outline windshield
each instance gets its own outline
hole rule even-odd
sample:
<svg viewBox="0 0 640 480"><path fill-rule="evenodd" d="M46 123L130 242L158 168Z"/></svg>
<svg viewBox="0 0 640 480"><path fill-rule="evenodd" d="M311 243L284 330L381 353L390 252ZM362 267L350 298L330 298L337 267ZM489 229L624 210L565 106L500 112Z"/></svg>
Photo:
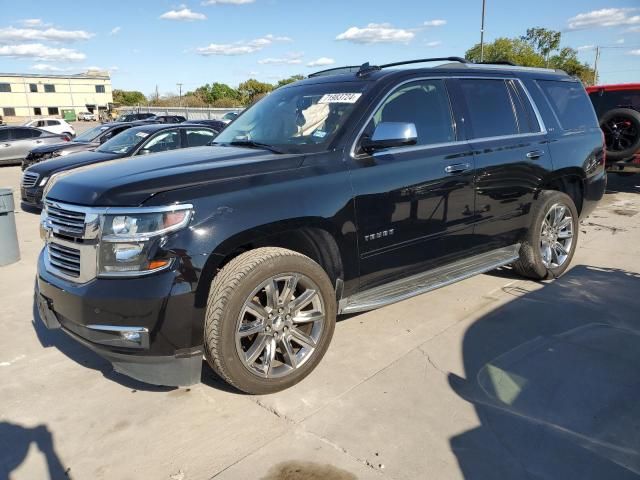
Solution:
<svg viewBox="0 0 640 480"><path fill-rule="evenodd" d="M127 122L132 121L136 119L136 116L133 114L122 114L124 115L120 115L116 120L118 122Z"/></svg>
<svg viewBox="0 0 640 480"><path fill-rule="evenodd" d="M126 130L117 135L100 146L96 151L104 153L122 154L126 154L131 152L150 135L148 132L140 131L134 128Z"/></svg>
<svg viewBox="0 0 640 480"><path fill-rule="evenodd" d="M303 85L278 89L261 100L241 115L218 135L214 144L229 145L235 143L251 143L268 145L286 153L317 152L326 150L353 110L363 92L365 85L356 83L331 83L327 84Z"/></svg>
<svg viewBox="0 0 640 480"><path fill-rule="evenodd" d="M76 137L73 142L85 143L83 142L91 142L95 140L104 132L111 127L105 126L98 126L84 132Z"/></svg>

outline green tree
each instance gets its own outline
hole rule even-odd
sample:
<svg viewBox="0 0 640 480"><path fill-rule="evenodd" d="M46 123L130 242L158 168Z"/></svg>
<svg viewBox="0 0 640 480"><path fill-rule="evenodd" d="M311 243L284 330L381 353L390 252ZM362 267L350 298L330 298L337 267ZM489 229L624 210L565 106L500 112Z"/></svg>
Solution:
<svg viewBox="0 0 640 480"><path fill-rule="evenodd" d="M561 32L538 27L536 27L527 29L526 35L520 37L520 39L530 44L545 60L545 64L549 66L549 58L551 53L559 48L561 39Z"/></svg>
<svg viewBox="0 0 640 480"><path fill-rule="evenodd" d="M279 80L275 88L278 88L285 85L301 80L305 78L303 75L297 74L299 75L294 75L288 78Z"/></svg>
<svg viewBox="0 0 640 480"><path fill-rule="evenodd" d="M580 78L585 85L592 85L594 81L595 71L586 63L581 62L577 57L577 50L567 47L561 49L558 53L549 59L549 67L563 70L570 75Z"/></svg>
<svg viewBox="0 0 640 480"><path fill-rule="evenodd" d="M238 85L238 92L240 96L240 99L243 105L248 105L254 102L254 101L259 95L263 96L271 91L275 88L272 84L261 82L255 79L250 79Z"/></svg>
<svg viewBox="0 0 640 480"><path fill-rule="evenodd" d="M113 97L114 103L127 106L133 106L147 103L147 99L144 94L138 91L127 91L118 89L114 89L112 93Z"/></svg>
<svg viewBox="0 0 640 480"><path fill-rule="evenodd" d="M239 95L237 90L225 84L216 82L210 85L206 84L198 88L193 92L189 92L203 99L206 103L211 104L215 103L222 99L239 99Z"/></svg>
<svg viewBox="0 0 640 480"><path fill-rule="evenodd" d="M485 44L484 49L484 62L494 62L507 61L524 66L543 67L545 64L544 58L534 50L530 43L518 38L512 39L502 37L497 39L491 43ZM480 62L481 54L481 47L479 43L465 52L465 59L475 62Z"/></svg>

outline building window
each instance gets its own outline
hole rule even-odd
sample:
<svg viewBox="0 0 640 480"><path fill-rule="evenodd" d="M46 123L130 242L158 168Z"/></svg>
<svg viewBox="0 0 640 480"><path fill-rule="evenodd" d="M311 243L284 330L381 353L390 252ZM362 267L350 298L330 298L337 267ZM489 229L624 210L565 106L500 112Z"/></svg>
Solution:
<svg viewBox="0 0 640 480"><path fill-rule="evenodd" d="M17 116L15 114L15 108L9 108L5 107L4 109L3 107L3 112L4 116L11 117Z"/></svg>
<svg viewBox="0 0 640 480"><path fill-rule="evenodd" d="M58 107L48 107L48 115L59 115L59 111Z"/></svg>
<svg viewBox="0 0 640 480"><path fill-rule="evenodd" d="M44 91L47 93L54 93L55 91L55 85L53 84L45 84L44 87Z"/></svg>
<svg viewBox="0 0 640 480"><path fill-rule="evenodd" d="M40 107L36 107L32 110L34 110L34 115L38 116L42 115L42 111Z"/></svg>
<svg viewBox="0 0 640 480"><path fill-rule="evenodd" d="M11 85L8 83L0 83L0 92L11 92Z"/></svg>
<svg viewBox="0 0 640 480"><path fill-rule="evenodd" d="M105 93L105 86L103 85L95 85L95 89L96 93Z"/></svg>
<svg viewBox="0 0 640 480"><path fill-rule="evenodd" d="M37 93L38 89L37 88L37 84L32 83L28 85L31 93Z"/></svg>

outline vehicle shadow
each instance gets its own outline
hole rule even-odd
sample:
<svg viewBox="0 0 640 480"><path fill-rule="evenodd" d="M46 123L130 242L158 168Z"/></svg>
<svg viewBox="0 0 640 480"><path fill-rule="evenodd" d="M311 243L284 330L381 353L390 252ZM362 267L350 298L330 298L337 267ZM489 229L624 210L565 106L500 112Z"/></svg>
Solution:
<svg viewBox="0 0 640 480"><path fill-rule="evenodd" d="M12 474L26 459L33 443L45 459L50 480L68 479L72 478L69 472L63 465L55 450L53 436L46 425L41 425L31 428L4 421L0 425L0 480L8 480L13 478Z"/></svg>
<svg viewBox="0 0 640 480"><path fill-rule="evenodd" d="M138 381L115 371L110 363L87 347L76 341L65 333L60 329L50 330L46 328L39 315L35 294L34 295L32 310L32 326L41 345L45 348L55 347L70 359L84 366L101 372L104 377L121 385L132 390L164 392L174 390L176 387L169 387L157 386Z"/></svg>
<svg viewBox="0 0 640 480"><path fill-rule="evenodd" d="M640 174L630 175L621 175L612 173L607 175L607 187L606 192L607 194L620 193L640 193Z"/></svg>
<svg viewBox="0 0 640 480"><path fill-rule="evenodd" d="M531 292L517 286L505 286L504 291L514 297L512 301L482 317L465 332L463 343L465 379L449 373L449 384L458 395L474 405L481 425L451 438L449 442L466 479L527 478L545 479L574 478L578 479L637 478L640 474L640 316L640 274L614 269L604 269L581 265L575 267L564 276Z"/></svg>

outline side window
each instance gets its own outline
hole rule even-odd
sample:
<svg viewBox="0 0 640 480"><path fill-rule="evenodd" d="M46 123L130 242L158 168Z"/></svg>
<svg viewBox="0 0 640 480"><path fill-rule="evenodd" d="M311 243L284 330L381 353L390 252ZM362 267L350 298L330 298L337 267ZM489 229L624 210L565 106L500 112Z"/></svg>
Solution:
<svg viewBox="0 0 640 480"><path fill-rule="evenodd" d="M170 130L159 132L148 140L141 150L147 151L151 153L155 153L170 150L181 148L180 143L180 133L178 129Z"/></svg>
<svg viewBox="0 0 640 480"><path fill-rule="evenodd" d="M43 131L38 130L34 128L35 129L30 129L31 135L32 138L36 138L41 136L45 134L45 132Z"/></svg>
<svg viewBox="0 0 640 480"><path fill-rule="evenodd" d="M47 125L50 126L56 126L60 125L60 122L55 120L47 120Z"/></svg>
<svg viewBox="0 0 640 480"><path fill-rule="evenodd" d="M0 129L0 141L5 141L9 140L9 129Z"/></svg>
<svg viewBox="0 0 640 480"><path fill-rule="evenodd" d="M46 121L42 120L40 120L34 125L39 128L42 127L46 126Z"/></svg>
<svg viewBox="0 0 640 480"><path fill-rule="evenodd" d="M565 130L583 130L587 128L598 128L598 123L592 105L581 83L572 81L538 80L537 83L545 95L559 122L561 127Z"/></svg>
<svg viewBox="0 0 640 480"><path fill-rule="evenodd" d="M190 147L203 146L207 145L214 139L216 135L212 130L206 129L190 128L185 129L186 133L187 141L187 146Z"/></svg>
<svg viewBox="0 0 640 480"><path fill-rule="evenodd" d="M460 85L466 100L469 112L471 126L473 131L474 138L483 138L518 134L518 127L512 102L504 80L482 79L461 79Z"/></svg>
<svg viewBox="0 0 640 480"><path fill-rule="evenodd" d="M542 131L534 110L529 100L519 84L513 81L508 81L507 84L517 116L519 132L522 134L531 133L537 133Z"/></svg>
<svg viewBox="0 0 640 480"><path fill-rule="evenodd" d="M15 128L13 132L13 139L16 140L23 140L32 138L31 132L30 129L24 128Z"/></svg>
<svg viewBox="0 0 640 480"><path fill-rule="evenodd" d="M365 130L365 135L371 135L380 122L401 122L414 124L418 135L417 145L428 145L449 142L455 140L455 135L448 95L443 81L435 79L417 81L402 86L389 95L384 102L375 113L370 123Z"/></svg>

